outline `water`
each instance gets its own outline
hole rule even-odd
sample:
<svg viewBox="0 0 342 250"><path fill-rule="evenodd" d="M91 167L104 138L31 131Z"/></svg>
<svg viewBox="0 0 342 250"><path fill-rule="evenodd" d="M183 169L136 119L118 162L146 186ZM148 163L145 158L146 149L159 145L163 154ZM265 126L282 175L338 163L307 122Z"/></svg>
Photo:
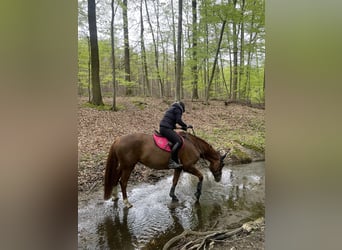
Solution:
<svg viewBox="0 0 342 250"><path fill-rule="evenodd" d="M224 167L221 182L216 182L208 169L201 170L204 176L201 199L198 204L194 195L198 179L190 174L183 173L176 188L176 194L180 202L173 203L168 195L171 186L172 176L161 180L155 184L142 184L129 189L128 198L133 207L129 209L125 208L122 201L121 192L119 201L102 201L103 192L93 193L87 203L79 205L78 214L79 219L78 230L79 249L160 249L171 238L181 233L186 229L199 230L207 230L214 225L219 223L228 224L249 220L264 215L265 184L264 175L264 161L249 164L230 167Z"/></svg>

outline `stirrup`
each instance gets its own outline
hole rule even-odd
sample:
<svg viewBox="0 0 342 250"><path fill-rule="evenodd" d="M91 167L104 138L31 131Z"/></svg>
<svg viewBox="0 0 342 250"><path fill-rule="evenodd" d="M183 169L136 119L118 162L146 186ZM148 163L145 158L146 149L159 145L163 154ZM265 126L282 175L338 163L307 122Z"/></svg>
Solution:
<svg viewBox="0 0 342 250"><path fill-rule="evenodd" d="M171 160L169 163L168 167L171 169L178 169L182 167L184 165L174 162L176 161Z"/></svg>

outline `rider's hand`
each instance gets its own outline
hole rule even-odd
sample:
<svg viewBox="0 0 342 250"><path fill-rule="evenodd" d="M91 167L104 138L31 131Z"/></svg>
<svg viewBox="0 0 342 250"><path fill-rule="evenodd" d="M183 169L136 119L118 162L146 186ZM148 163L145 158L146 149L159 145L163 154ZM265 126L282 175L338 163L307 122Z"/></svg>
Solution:
<svg viewBox="0 0 342 250"><path fill-rule="evenodd" d="M187 128L189 129L193 129L193 126L192 125L188 125Z"/></svg>

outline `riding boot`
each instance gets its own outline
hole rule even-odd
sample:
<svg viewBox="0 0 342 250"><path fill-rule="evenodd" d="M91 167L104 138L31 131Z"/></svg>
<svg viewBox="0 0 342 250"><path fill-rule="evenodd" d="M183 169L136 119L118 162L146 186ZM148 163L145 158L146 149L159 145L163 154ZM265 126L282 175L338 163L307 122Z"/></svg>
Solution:
<svg viewBox="0 0 342 250"><path fill-rule="evenodd" d="M171 158L170 158L168 167L171 169L175 169L180 168L183 166L182 164L178 163L178 148L180 144L178 142L172 147L171 154Z"/></svg>

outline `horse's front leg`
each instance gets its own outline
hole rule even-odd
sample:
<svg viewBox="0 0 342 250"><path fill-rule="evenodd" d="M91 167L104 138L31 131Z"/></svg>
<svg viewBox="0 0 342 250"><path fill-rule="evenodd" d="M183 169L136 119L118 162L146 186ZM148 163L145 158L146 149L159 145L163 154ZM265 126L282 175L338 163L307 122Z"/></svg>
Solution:
<svg viewBox="0 0 342 250"><path fill-rule="evenodd" d="M186 169L184 169L185 171L190 173L198 177L199 179L199 183L198 181L197 188L195 194L195 195L197 199L197 201L198 201L201 195L202 185L203 180L203 176L201 172L194 167L192 166Z"/></svg>
<svg viewBox="0 0 342 250"><path fill-rule="evenodd" d="M175 189L179 179L181 171L183 170L180 169L176 169L174 170L173 183L169 194L172 199L173 202L177 202L178 200L178 199L175 194Z"/></svg>
<svg viewBox="0 0 342 250"><path fill-rule="evenodd" d="M197 190L195 194L195 195L197 199L197 201L198 201L201 195L202 186L203 176L202 179L200 179L197 185Z"/></svg>

